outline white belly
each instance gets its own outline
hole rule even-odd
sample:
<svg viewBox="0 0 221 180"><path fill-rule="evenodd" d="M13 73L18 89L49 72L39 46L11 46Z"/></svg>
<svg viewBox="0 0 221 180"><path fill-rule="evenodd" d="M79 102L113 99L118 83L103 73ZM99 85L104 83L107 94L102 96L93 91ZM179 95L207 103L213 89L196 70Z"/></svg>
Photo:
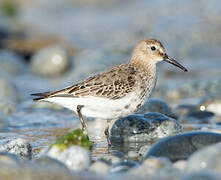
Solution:
<svg viewBox="0 0 221 180"><path fill-rule="evenodd" d="M130 93L121 99L113 100L105 98L95 97L87 97L83 98L83 97L79 98L67 97L56 97L50 98L45 101L47 101L59 104L75 112L76 114L76 110L78 105L82 105L84 106L81 110L81 112L83 116L99 118L106 119L112 119L126 116L131 114L135 112L139 106L143 105L147 97L145 97L145 100L143 99L138 98L137 94L136 95L134 92ZM147 92L148 96L150 95Z"/></svg>

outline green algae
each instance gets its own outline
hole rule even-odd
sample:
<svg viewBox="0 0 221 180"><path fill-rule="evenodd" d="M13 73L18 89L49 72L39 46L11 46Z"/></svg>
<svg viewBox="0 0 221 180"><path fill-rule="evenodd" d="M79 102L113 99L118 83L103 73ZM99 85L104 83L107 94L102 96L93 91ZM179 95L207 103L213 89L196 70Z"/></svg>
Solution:
<svg viewBox="0 0 221 180"><path fill-rule="evenodd" d="M78 129L76 129L72 131L57 139L55 143L50 146L56 146L62 151L73 145L75 145L79 146L88 150L91 150L92 146L92 144L89 140L89 138L87 132L84 130Z"/></svg>

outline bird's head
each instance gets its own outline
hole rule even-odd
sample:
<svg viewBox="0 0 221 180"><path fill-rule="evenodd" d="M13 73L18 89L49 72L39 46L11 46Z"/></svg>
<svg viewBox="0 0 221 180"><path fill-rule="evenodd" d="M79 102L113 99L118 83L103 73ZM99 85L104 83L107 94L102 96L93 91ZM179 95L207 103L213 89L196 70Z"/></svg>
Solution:
<svg viewBox="0 0 221 180"><path fill-rule="evenodd" d="M184 71L188 71L187 69L175 60L167 55L165 51L165 49L161 43L161 42L155 39L146 39L139 42L134 51L132 57L132 59L139 59L143 61L145 61L151 64L156 64L161 61L165 61L170 63L178 67Z"/></svg>

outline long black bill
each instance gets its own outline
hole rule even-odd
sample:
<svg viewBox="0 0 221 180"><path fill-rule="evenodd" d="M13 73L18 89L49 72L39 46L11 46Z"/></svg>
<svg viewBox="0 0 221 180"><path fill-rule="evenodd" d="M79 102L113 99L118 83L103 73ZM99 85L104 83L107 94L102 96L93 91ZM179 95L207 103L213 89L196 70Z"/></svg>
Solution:
<svg viewBox="0 0 221 180"><path fill-rule="evenodd" d="M187 72L188 70L183 66L175 60L171 58L166 54L165 53L164 60L164 61L169 62L169 63L174 65L178 67L184 71Z"/></svg>

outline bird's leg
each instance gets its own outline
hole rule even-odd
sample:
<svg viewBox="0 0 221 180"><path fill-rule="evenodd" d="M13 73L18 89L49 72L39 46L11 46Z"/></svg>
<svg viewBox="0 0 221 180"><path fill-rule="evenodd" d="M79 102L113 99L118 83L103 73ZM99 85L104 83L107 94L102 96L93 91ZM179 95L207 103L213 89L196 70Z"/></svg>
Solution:
<svg viewBox="0 0 221 180"><path fill-rule="evenodd" d="M108 119L107 121L107 125L104 132L106 139L107 139L108 147L111 147L111 144L109 130L109 125L110 121Z"/></svg>
<svg viewBox="0 0 221 180"><path fill-rule="evenodd" d="M81 109L85 106L81 105L78 105L77 108L77 112L82 126L82 130L85 130L86 129L86 125L83 119L83 117L81 113Z"/></svg>

